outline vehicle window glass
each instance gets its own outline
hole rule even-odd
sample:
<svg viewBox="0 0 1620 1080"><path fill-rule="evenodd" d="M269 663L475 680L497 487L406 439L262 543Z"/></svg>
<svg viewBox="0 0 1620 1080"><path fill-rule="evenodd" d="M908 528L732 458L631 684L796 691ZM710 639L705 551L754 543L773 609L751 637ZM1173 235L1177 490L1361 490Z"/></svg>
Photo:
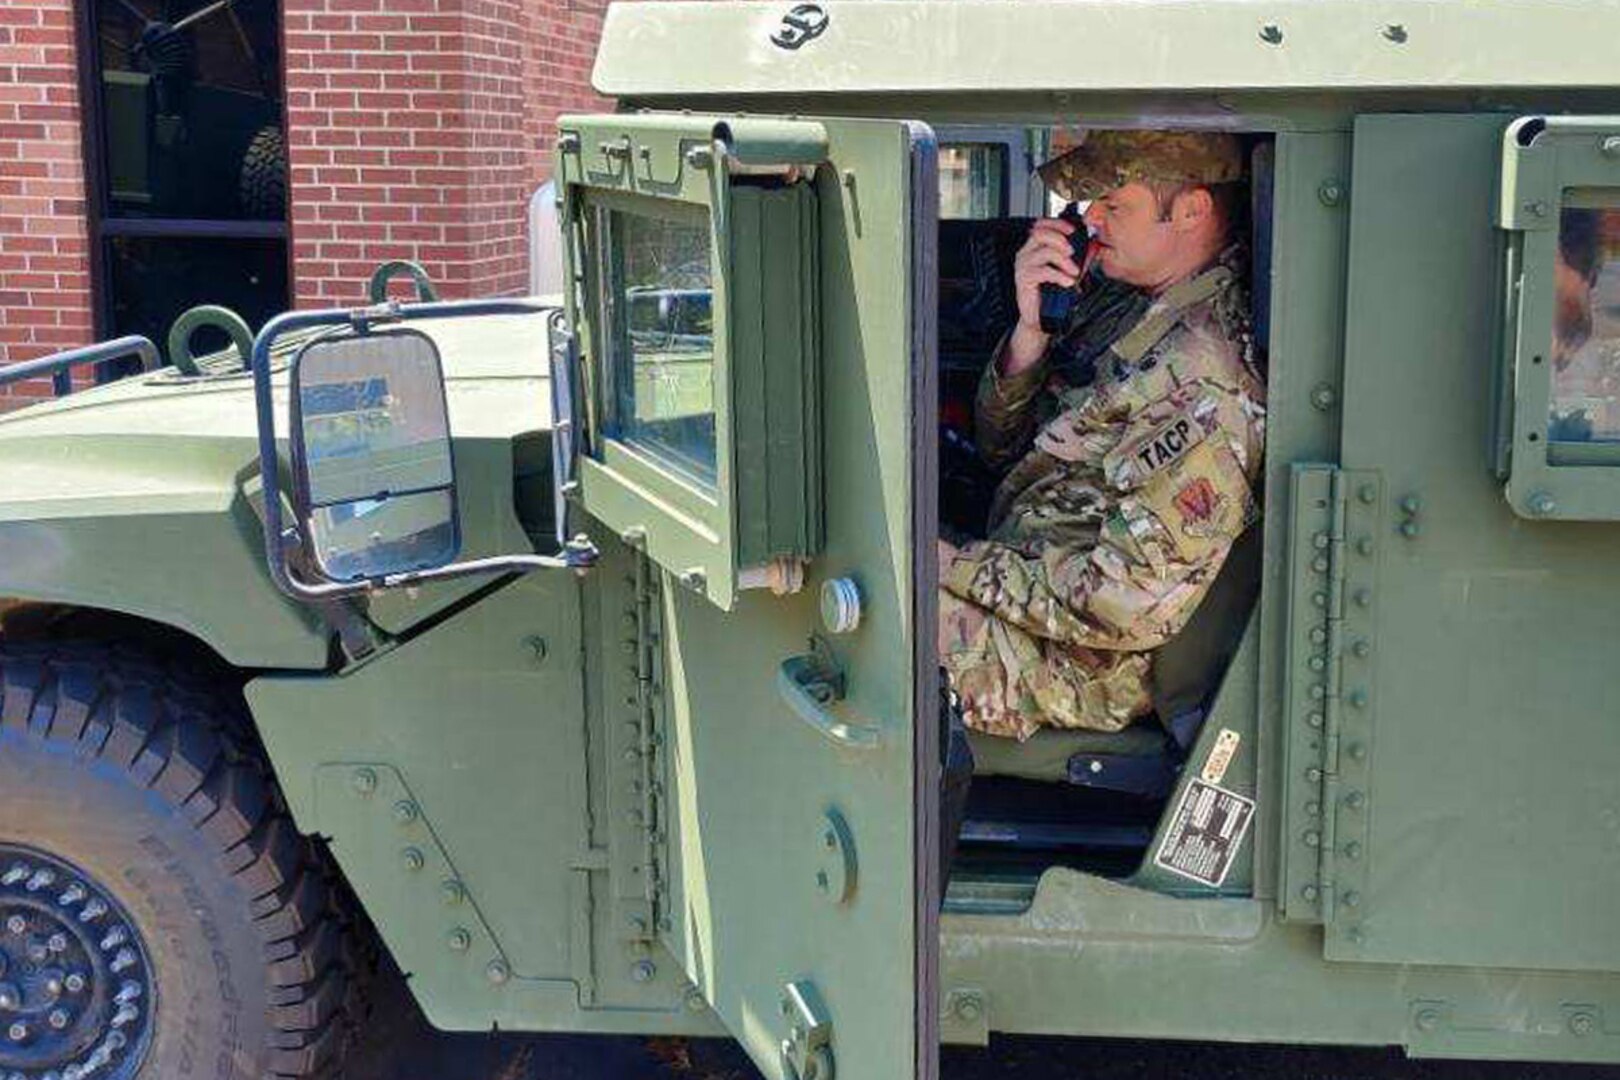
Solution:
<svg viewBox="0 0 1620 1080"><path fill-rule="evenodd" d="M941 219L972 219L979 220L1003 216L1006 211L1006 146L998 144L960 144L941 147L938 159L940 186L940 204L939 215Z"/></svg>
<svg viewBox="0 0 1620 1080"><path fill-rule="evenodd" d="M705 486L714 486L717 462L713 382L714 357L710 233L706 213L675 221L616 210L598 215L607 236L607 273L602 325L607 329L609 388L606 433L614 439L641 447Z"/></svg>
<svg viewBox="0 0 1620 1080"><path fill-rule="evenodd" d="M102 115L99 136L106 195L102 210L107 218L285 220L287 154L282 125L283 111L280 4L276 2L179 3L166 0L96 0L90 7L97 48L89 52Z"/></svg>
<svg viewBox="0 0 1620 1080"><path fill-rule="evenodd" d="M1561 213L1559 243L1555 266L1555 320L1551 353L1553 370L1549 438L1556 442L1620 442L1620 209L1568 208Z"/></svg>

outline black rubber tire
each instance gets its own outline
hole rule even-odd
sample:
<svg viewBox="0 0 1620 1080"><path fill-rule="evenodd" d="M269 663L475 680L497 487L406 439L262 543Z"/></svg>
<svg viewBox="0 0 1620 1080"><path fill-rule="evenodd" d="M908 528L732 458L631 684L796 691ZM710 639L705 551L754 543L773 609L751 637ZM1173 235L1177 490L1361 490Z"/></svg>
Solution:
<svg viewBox="0 0 1620 1080"><path fill-rule="evenodd" d="M118 900L144 940L159 1003L141 1080L186 1076L213 1080L340 1076L368 1018L371 987L381 949L323 848L297 832L254 736L239 690L229 682L116 645L0 642L0 841L29 846L78 866Z"/></svg>
<svg viewBox="0 0 1620 1080"><path fill-rule="evenodd" d="M243 210L251 219L278 220L286 216L286 202L288 159L283 131L279 126L269 125L260 129L250 141L244 153L239 176L239 197Z"/></svg>

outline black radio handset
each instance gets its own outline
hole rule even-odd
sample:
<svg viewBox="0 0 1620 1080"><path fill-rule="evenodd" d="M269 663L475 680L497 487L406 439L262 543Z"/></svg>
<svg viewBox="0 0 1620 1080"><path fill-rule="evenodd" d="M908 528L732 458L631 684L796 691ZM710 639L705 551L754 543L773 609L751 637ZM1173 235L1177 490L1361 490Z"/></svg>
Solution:
<svg viewBox="0 0 1620 1080"><path fill-rule="evenodd" d="M1046 283L1040 286L1040 325L1043 332L1050 335L1062 333L1066 329L1078 299L1077 288ZM1075 228L1068 238L1075 263L1081 265L1084 273L1086 251L1089 243L1089 234L1077 203L1070 202L1057 217L1071 223Z"/></svg>

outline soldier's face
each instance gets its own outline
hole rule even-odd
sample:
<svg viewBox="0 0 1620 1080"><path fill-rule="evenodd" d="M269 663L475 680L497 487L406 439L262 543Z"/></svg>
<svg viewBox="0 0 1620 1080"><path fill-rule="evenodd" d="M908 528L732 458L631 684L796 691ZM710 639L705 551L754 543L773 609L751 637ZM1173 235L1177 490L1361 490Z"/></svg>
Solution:
<svg viewBox="0 0 1620 1080"><path fill-rule="evenodd" d="M1172 212L1170 221L1164 219L1158 199L1150 188L1138 181L1114 189L1093 201L1086 210L1085 220L1100 248L1098 258L1103 272L1111 278L1142 287L1156 287L1164 283L1165 268L1175 263L1183 235Z"/></svg>

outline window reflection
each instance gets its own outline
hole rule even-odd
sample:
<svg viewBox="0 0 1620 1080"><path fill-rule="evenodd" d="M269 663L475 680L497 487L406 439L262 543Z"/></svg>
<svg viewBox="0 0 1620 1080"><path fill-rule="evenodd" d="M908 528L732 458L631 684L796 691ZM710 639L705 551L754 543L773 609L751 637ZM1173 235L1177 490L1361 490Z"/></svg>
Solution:
<svg viewBox="0 0 1620 1080"><path fill-rule="evenodd" d="M609 435L645 448L707 486L716 482L716 456L713 374L714 357L710 231L705 215L682 222L617 211L607 215L614 269L612 287L605 299L611 338L612 404Z"/></svg>
<svg viewBox="0 0 1620 1080"><path fill-rule="evenodd" d="M1007 152L1005 146L989 144L960 144L940 148L938 158L940 193L939 217L943 220L983 220L998 217L1005 213L1006 161Z"/></svg>
<svg viewBox="0 0 1620 1080"><path fill-rule="evenodd" d="M1552 396L1549 439L1565 442L1620 442L1620 209L1566 208L1561 213L1558 250L1555 265L1555 317L1552 347Z"/></svg>
<svg viewBox="0 0 1620 1080"><path fill-rule="evenodd" d="M269 0L218 3L201 0L95 0L91 10L96 41L90 57L99 61L107 217L115 218L239 219L273 221L284 220L287 158L282 126L280 3Z"/></svg>

